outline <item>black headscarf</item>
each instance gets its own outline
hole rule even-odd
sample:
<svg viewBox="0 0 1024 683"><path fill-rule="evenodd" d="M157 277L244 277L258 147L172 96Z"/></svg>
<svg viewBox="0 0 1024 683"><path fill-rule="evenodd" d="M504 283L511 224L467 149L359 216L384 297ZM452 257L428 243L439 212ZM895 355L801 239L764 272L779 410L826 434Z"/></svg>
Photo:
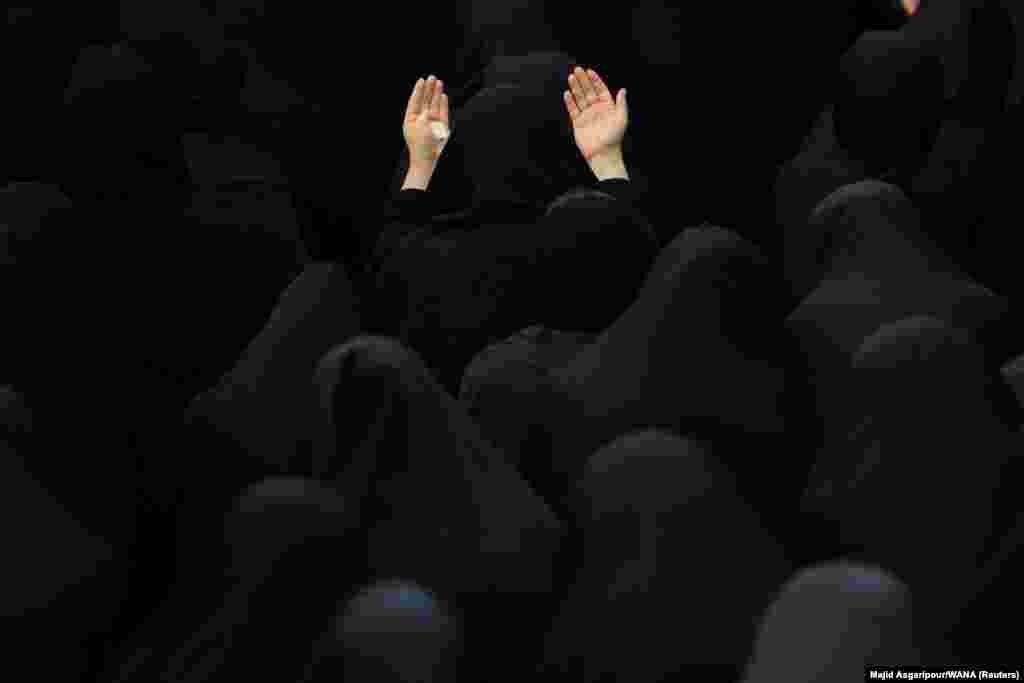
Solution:
<svg viewBox="0 0 1024 683"><path fill-rule="evenodd" d="M868 561L885 565L916 590L936 629L947 626L977 585L977 570L993 529L993 495L1014 445L1011 434L994 416L982 351L967 334L933 318L920 316L886 325L865 340L853 358L850 382L844 389L853 397L851 410L858 415L853 427L826 443L811 478L805 505L834 522L845 551Z"/></svg>
<svg viewBox="0 0 1024 683"><path fill-rule="evenodd" d="M791 571L778 544L763 528L759 516L738 494L732 476L704 446L661 432L641 432L622 437L591 456L578 487L578 504L583 532L583 558L576 581L548 637L547 661L564 677L588 682L608 679L656 682L675 672L727 673L748 654L755 616L769 603L774 586Z"/></svg>
<svg viewBox="0 0 1024 683"><path fill-rule="evenodd" d="M952 113L965 125L987 126L1006 112L1009 91L1019 57L1017 34L1013 19L1002 0L980 0L971 10L965 26L957 27L963 34L962 40L966 42L966 67L964 76L959 83L953 99Z"/></svg>
<svg viewBox="0 0 1024 683"><path fill-rule="evenodd" d="M923 664L915 643L914 617L910 588L898 578L881 569L843 562L803 569L783 586L778 597L765 615L744 679L745 683L759 683L784 679L804 683L826 680L851 683L862 680L867 667L910 666Z"/></svg>
<svg viewBox="0 0 1024 683"><path fill-rule="evenodd" d="M897 187L874 181L865 181L838 189L816 208L804 235L795 235L802 257L786 265L799 291L820 282L789 315L786 322L814 370L819 390L818 408L824 418L836 415L846 398L842 376L859 344L880 326L913 315L932 315L972 331L998 320L1006 310L1006 301L971 280L924 234L917 210Z"/></svg>
<svg viewBox="0 0 1024 683"><path fill-rule="evenodd" d="M630 430L654 426L688 433L728 432L779 433L782 428L783 371L773 364L771 343L783 303L772 296L781 289L765 260L752 245L726 229L708 227L686 230L660 253L634 303L570 362L552 372L553 405L544 420L552 432L555 468L572 473L592 450Z"/></svg>
<svg viewBox="0 0 1024 683"><path fill-rule="evenodd" d="M312 379L317 362L333 346L346 341L361 330L352 287L343 268L336 264L312 264L284 290L264 326L243 351L235 365L212 390L197 397L190 407L189 418L209 423L219 431L231 436L251 457L283 472L301 473L309 471L313 428L318 402Z"/></svg>
<svg viewBox="0 0 1024 683"><path fill-rule="evenodd" d="M866 175L905 184L926 163L940 129L944 112L944 72L942 62L903 33L878 31L865 34L842 56L834 97L833 120L837 143L852 157L865 165Z"/></svg>
<svg viewBox="0 0 1024 683"><path fill-rule="evenodd" d="M528 404L532 396L543 389L552 370L567 363L594 339L594 335L556 330L535 326L526 329L507 339L488 347L476 355L467 366L461 381L459 398L471 416L477 421L486 437L504 452L509 461L518 465L522 455L529 452L531 439L544 436L534 434L538 426L518 413L517 407Z"/></svg>
<svg viewBox="0 0 1024 683"><path fill-rule="evenodd" d="M545 285L545 294L536 296L537 322L551 328L596 333L611 324L634 300L646 274L657 255L654 229L639 212L634 202L618 200L604 193L586 191L563 194L549 207L539 226L540 234L548 234L538 260L543 270L538 274Z"/></svg>
<svg viewBox="0 0 1024 683"><path fill-rule="evenodd" d="M446 393L416 355L392 340L363 337L335 349L322 360L317 373L325 422L314 470L316 476L336 481L359 505L371 578L405 577L435 591L441 598L455 601L467 614L467 632L475 633L467 647L477 662L515 652L508 666L529 665L529 658L518 656L532 648L546 608L550 607L555 555L564 534L551 509L484 438L462 407ZM512 618L532 624L511 640L499 622Z"/></svg>
<svg viewBox="0 0 1024 683"><path fill-rule="evenodd" d="M439 234L414 238L386 259L378 278L381 290L387 292L403 322L397 335L422 355L446 387L455 388L471 356L487 345L534 324L581 331L598 331L621 313L633 297L656 252L651 226L638 214L633 202L606 199L596 200L571 199L544 216L523 214L516 218L498 204L473 212L473 219L488 222L465 230L453 226Z"/></svg>
<svg viewBox="0 0 1024 683"><path fill-rule="evenodd" d="M906 26L914 15L908 12L904 0L860 0L856 5L859 28L863 31L892 31L899 30ZM929 0L921 0L916 13L920 13Z"/></svg>
<svg viewBox="0 0 1024 683"><path fill-rule="evenodd" d="M452 146L458 146L465 165L465 171L473 186L473 200L476 205L494 201L528 205L541 209L562 192L589 179L589 173L573 142L571 125L561 97L571 63L566 54L540 54L496 60L485 73L482 88L452 114Z"/></svg>
<svg viewBox="0 0 1024 683"><path fill-rule="evenodd" d="M169 658L159 653L131 671L123 671L121 680L202 681L214 679L238 680L268 676L281 680L299 680L308 662L314 640L328 628L334 606L360 584L363 564L346 537L357 524L347 501L330 488L317 482L289 479L264 480L242 491L233 501L225 522L226 539L235 561L229 571L235 582L213 605L207 605L207 617L186 642L163 643L177 648ZM177 598L187 602L187 593Z"/></svg>
<svg viewBox="0 0 1024 683"><path fill-rule="evenodd" d="M357 680L403 683L414 681L425 683L455 680L455 668L459 658L460 637L457 615L431 592L413 583L394 580L376 583L362 590L349 601L314 648L313 658L302 683Z"/></svg>
<svg viewBox="0 0 1024 683"><path fill-rule="evenodd" d="M550 554L557 546L561 532L549 508L483 438L460 404L445 393L418 357L396 342L379 338L359 337L333 350L322 359L316 374L325 426L316 450L314 472L318 477L336 480L360 502L365 527L370 530L370 565L382 576L407 576L448 596L492 590L514 593L531 593L550 589Z"/></svg>

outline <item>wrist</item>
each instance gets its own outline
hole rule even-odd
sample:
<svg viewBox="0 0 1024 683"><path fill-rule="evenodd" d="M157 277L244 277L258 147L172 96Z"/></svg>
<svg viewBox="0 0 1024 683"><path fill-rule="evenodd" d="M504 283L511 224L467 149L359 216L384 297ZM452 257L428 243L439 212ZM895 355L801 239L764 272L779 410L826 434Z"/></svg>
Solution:
<svg viewBox="0 0 1024 683"><path fill-rule="evenodd" d="M410 160L410 164L402 188L403 190L410 189L415 189L426 190L428 187L434 173L437 163L418 160Z"/></svg>
<svg viewBox="0 0 1024 683"><path fill-rule="evenodd" d="M621 149L615 147L614 149L603 151L593 156L587 160L591 169L599 181L617 178L629 179L628 172L624 160Z"/></svg>

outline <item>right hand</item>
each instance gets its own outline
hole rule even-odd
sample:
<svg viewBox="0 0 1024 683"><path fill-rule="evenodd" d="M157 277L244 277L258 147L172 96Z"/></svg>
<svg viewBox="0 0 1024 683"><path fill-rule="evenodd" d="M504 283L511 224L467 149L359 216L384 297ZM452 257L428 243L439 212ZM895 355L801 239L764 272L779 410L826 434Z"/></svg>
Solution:
<svg viewBox="0 0 1024 683"><path fill-rule="evenodd" d="M596 72L578 67L569 77L570 90L565 91L563 98L571 118L577 147L587 161L610 154L621 154L621 146L628 124L628 108L625 89L620 89L614 100L607 86Z"/></svg>

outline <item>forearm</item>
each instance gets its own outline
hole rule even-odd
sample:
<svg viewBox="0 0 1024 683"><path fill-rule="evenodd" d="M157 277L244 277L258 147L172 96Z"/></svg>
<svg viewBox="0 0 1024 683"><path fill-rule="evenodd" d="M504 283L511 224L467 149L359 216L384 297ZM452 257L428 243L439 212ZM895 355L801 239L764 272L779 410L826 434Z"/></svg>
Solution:
<svg viewBox="0 0 1024 683"><path fill-rule="evenodd" d="M433 175L436 168L436 163L422 162L411 162L401 189L406 190L410 189L427 190L431 181Z"/></svg>
<svg viewBox="0 0 1024 683"><path fill-rule="evenodd" d="M621 149L616 148L596 155L588 160L589 166L599 181L603 181L615 178L619 178L629 180L629 176Z"/></svg>

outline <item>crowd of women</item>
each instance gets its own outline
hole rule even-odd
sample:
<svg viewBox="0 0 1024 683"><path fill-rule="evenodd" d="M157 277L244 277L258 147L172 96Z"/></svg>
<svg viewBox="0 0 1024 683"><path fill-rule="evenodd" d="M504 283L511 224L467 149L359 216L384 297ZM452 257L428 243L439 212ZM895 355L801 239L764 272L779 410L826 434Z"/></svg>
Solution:
<svg viewBox="0 0 1024 683"><path fill-rule="evenodd" d="M3 599L17 626L6 651L11 664L51 680L142 681L669 681L861 681L866 667L1014 665L1023 521L1020 503L1024 344L1014 317L1024 292L1010 241L1018 212L1014 17L1001 0L849 0L804 8L669 7L650 1L599 11L514 0L458 3L454 19L427 6L396 11L379 25L333 24L273 2L221 2L186 27L121 35L101 12L65 15L49 4L8 10L6 49L13 117L0 174L0 274L6 307L0 358L0 458L10 578ZM385 27L376 63L350 43Z"/></svg>

